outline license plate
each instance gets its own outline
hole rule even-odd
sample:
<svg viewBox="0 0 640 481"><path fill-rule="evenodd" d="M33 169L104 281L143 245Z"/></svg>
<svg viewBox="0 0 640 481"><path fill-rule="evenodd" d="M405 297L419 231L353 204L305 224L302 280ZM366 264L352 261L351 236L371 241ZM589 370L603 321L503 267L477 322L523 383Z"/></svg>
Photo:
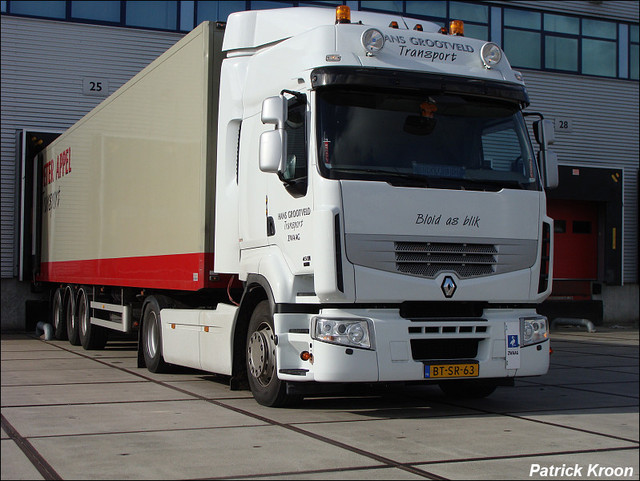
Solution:
<svg viewBox="0 0 640 481"><path fill-rule="evenodd" d="M479 363L455 363L453 364L425 364L424 373L425 378L431 379L432 378L456 378L477 377L479 374Z"/></svg>

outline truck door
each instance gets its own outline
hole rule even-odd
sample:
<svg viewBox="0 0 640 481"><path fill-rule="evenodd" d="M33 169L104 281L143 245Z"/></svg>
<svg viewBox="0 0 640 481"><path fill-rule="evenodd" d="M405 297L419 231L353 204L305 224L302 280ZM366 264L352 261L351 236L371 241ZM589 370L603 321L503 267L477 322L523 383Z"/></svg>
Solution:
<svg viewBox="0 0 640 481"><path fill-rule="evenodd" d="M293 274L309 271L312 244L311 215L312 210L308 171L309 148L308 115L306 96L300 95L288 100L287 120L285 126L287 148L284 169L278 176L273 175L269 177L267 207L267 232L269 244L279 246Z"/></svg>

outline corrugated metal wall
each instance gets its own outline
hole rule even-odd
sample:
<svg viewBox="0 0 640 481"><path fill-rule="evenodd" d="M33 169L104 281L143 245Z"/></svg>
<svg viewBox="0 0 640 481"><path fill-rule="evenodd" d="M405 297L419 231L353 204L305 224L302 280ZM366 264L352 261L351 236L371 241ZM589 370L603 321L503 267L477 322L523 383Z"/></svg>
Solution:
<svg viewBox="0 0 640 481"><path fill-rule="evenodd" d="M552 148L557 153L561 165L616 168L623 169L624 215L623 281L636 283L638 278L638 164L639 142L638 104L638 82L559 74L522 69L532 103L526 111L539 111L548 119L564 119L571 122L571 132L556 129L556 141Z"/></svg>
<svg viewBox="0 0 640 481"><path fill-rule="evenodd" d="M1 19L1 88L2 92L1 159L1 276L6 279L14 276L15 225L16 221L16 185L18 173L15 156L15 134L18 129L53 131L65 130L105 98L83 94L83 79L107 79L109 94L114 91L182 37L182 34L14 17L3 15Z"/></svg>

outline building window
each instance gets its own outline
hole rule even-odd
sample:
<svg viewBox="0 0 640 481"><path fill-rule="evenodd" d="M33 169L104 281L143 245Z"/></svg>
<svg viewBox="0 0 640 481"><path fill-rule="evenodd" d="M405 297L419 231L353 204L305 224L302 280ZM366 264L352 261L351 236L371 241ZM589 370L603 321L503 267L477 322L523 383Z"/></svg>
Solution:
<svg viewBox="0 0 640 481"><path fill-rule="evenodd" d="M403 13L404 2L400 1L371 0L369 1L361 1L359 8L365 10L379 10L387 12L398 13ZM417 2L410 2L413 3L419 3Z"/></svg>
<svg viewBox="0 0 640 481"><path fill-rule="evenodd" d="M631 25L629 28L629 38L630 42L629 49L629 78L636 80L640 79L639 78L639 59L640 55L639 46L639 25Z"/></svg>
<svg viewBox="0 0 640 481"><path fill-rule="evenodd" d="M544 54L544 68L552 70L557 70L573 72L578 72L579 68L579 43L578 38L580 31L580 20L575 17L544 13L544 43L545 47Z"/></svg>
<svg viewBox="0 0 640 481"><path fill-rule="evenodd" d="M204 21L208 20L226 22L229 15L234 12L246 10L247 6L245 1L200 1L196 2L196 24L199 24Z"/></svg>
<svg viewBox="0 0 640 481"><path fill-rule="evenodd" d="M489 40L489 30L488 26L489 20L489 7L484 5L458 2L450 2L449 9L449 20L463 20L465 25L465 36L486 40Z"/></svg>
<svg viewBox="0 0 640 481"><path fill-rule="evenodd" d="M511 64L516 67L560 71L607 77L618 77L618 26L617 22L524 10L503 8L503 48ZM637 60L638 50L636 41L635 46L630 42L629 50L630 58L629 66L630 71L635 68L637 79Z"/></svg>
<svg viewBox="0 0 640 481"><path fill-rule="evenodd" d="M536 69L539 69L541 65L541 13L522 10L503 9L503 49L509 61L513 66Z"/></svg>
<svg viewBox="0 0 640 481"><path fill-rule="evenodd" d="M474 2L442 1L373 1L361 1L359 6L360 10L372 10L395 13L410 16L414 18L422 18L437 24L442 27L448 27L450 20L464 20L465 36L481 39L489 40L489 7Z"/></svg>
<svg viewBox="0 0 640 481"><path fill-rule="evenodd" d="M406 13L410 15L416 15L424 17L428 17L437 23L441 23L443 27L447 17L447 2L434 0L435 1L406 1ZM377 2L361 2L364 3L379 3Z"/></svg>
<svg viewBox="0 0 640 481"><path fill-rule="evenodd" d="M126 2L126 17L125 21L127 26L143 27L166 30L177 30L177 1L164 1L130 0Z"/></svg>
<svg viewBox="0 0 640 481"><path fill-rule="evenodd" d="M259 0L255 1L250 1L250 9L252 10L271 9L291 7L294 6L292 2L282 2L274 1Z"/></svg>
<svg viewBox="0 0 640 481"><path fill-rule="evenodd" d="M12 0L9 5L10 12L14 14L41 17L60 19L66 19L66 1L34 1Z"/></svg>
<svg viewBox="0 0 640 481"><path fill-rule="evenodd" d="M71 2L71 17L75 19L101 21L115 23L121 23L121 3L118 1L98 1L94 0L82 1L74 1Z"/></svg>
<svg viewBox="0 0 640 481"><path fill-rule="evenodd" d="M617 73L617 27L615 23L604 21L588 19L582 19L582 73L586 74L610 77L616 77Z"/></svg>

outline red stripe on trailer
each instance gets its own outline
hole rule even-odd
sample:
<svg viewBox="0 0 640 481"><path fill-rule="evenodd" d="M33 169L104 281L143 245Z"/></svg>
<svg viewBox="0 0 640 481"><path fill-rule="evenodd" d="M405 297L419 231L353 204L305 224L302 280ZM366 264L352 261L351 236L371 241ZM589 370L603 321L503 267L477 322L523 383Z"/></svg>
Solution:
<svg viewBox="0 0 640 481"><path fill-rule="evenodd" d="M48 262L41 263L40 273L36 276L37 281L97 285L182 290L189 290L193 291L205 288L226 288L229 281L229 276L216 276L217 280L209 281L209 275L213 268L213 253L192 253L184 254L100 259Z"/></svg>

